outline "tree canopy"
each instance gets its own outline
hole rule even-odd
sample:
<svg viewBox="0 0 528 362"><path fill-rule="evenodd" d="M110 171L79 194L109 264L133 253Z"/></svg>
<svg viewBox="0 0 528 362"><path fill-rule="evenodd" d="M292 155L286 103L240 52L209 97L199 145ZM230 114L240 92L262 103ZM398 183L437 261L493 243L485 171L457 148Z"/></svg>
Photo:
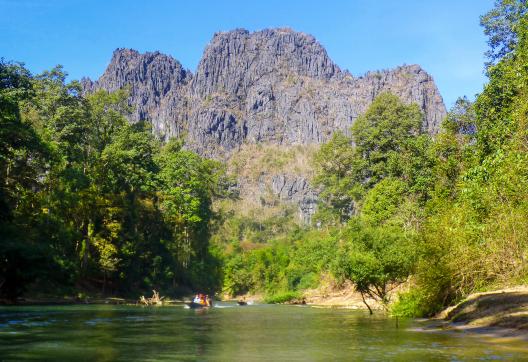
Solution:
<svg viewBox="0 0 528 362"><path fill-rule="evenodd" d="M60 67L36 76L31 75L22 65L2 62L0 66L1 153L0 228L2 239L0 246L0 292L3 297L14 299L30 285L39 290L50 290L54 284L66 289L81 285L105 292L125 293L159 288L176 293L187 288L214 289L218 287L218 262L209 251L209 229L213 218L212 199L222 194L223 169L219 164L182 149L181 144L175 141L163 146L155 139L146 123L130 124L126 118L130 111L125 90L109 93L102 90L83 96L78 82L66 82L66 75Z"/></svg>

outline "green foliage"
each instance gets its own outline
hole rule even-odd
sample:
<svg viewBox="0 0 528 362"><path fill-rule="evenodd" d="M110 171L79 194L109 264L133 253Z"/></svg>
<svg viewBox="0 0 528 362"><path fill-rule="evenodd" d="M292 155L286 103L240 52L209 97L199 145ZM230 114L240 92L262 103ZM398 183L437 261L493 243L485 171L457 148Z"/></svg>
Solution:
<svg viewBox="0 0 528 362"><path fill-rule="evenodd" d="M287 303L293 301L299 300L302 298L302 294L298 292L297 292L287 291L289 292L284 292L271 295L264 298L264 302L270 304L278 304Z"/></svg>
<svg viewBox="0 0 528 362"><path fill-rule="evenodd" d="M224 291L231 295L238 295L250 292L261 292L271 295L281 292L296 291L317 287L320 274L329 269L330 265L335 258L337 241L336 236L324 231L305 231L290 232L282 241L274 241L258 248L244 251L238 248L226 256L224 272Z"/></svg>
<svg viewBox="0 0 528 362"><path fill-rule="evenodd" d="M360 293L381 301L383 305L388 305L389 299L389 291L406 280L411 273L416 259L415 245L411 237L402 233L401 228L388 226L380 227L372 227L354 219L343 235L346 241L340 248L333 269L334 275L340 280L349 280L353 282L356 288Z"/></svg>
<svg viewBox="0 0 528 362"><path fill-rule="evenodd" d="M253 202L241 202L239 199L233 198L222 200L216 203L216 210L215 228L212 240L215 244L222 245L228 249L235 248L249 249L262 246L270 241L280 239L289 233L293 232L299 228L298 222L296 219L296 210L290 205L265 206L259 205Z"/></svg>
<svg viewBox="0 0 528 362"><path fill-rule="evenodd" d="M254 290L254 285L251 271L245 262L246 257L241 254L235 254L224 264L224 271L225 277L223 282L224 288L230 295L239 295L247 293L252 290Z"/></svg>
<svg viewBox="0 0 528 362"><path fill-rule="evenodd" d="M493 287L504 287L525 279L528 274L528 266L525 260L528 255L528 229L525 222L528 212L527 185L528 179L526 137L528 106L527 99L528 61L528 27L525 2L500 1L494 10L484 17L486 33L491 36L490 60L497 62L487 68L489 82L474 104L460 103L451 113L435 143L434 150L439 157L435 168L436 180L434 196L428 205L430 213L424 225L414 288L395 305L395 313L414 315L429 315L471 293Z"/></svg>
<svg viewBox="0 0 528 362"><path fill-rule="evenodd" d="M352 137L337 133L330 142L323 145L315 157L316 173L315 182L324 189L321 194L323 201L318 212L317 221L328 224L337 219L342 224L348 220L348 225L342 229L341 241L333 254L334 258L330 263L332 272L338 281L350 280L362 295L379 300L385 306L389 304L390 291L407 279L414 269L417 261L416 240L424 216L423 207L430 198L436 179L434 172L435 156L432 139L421 130L422 115L417 105L405 105L398 97L384 92L376 98L363 116L357 119L352 129Z"/></svg>
<svg viewBox="0 0 528 362"><path fill-rule="evenodd" d="M78 82L66 83L66 74L59 67L35 77L20 65L1 62L0 67L0 85L1 119L0 144L2 161L0 171L0 231L2 235L0 246L0 295L13 300L31 283L48 292L55 284L100 287L103 293L120 293L137 292L154 288L175 292L184 287L214 290L220 287L221 272L218 253L213 253L209 245L209 229L213 216L212 199L223 194L224 187L223 168L217 163L183 150L176 141L162 147L144 123L129 124L125 117L130 111L125 90L112 93L99 91L83 97Z"/></svg>
<svg viewBox="0 0 528 362"><path fill-rule="evenodd" d="M348 181L346 189L358 182L365 190L356 201L356 215L349 221L351 229L343 233L343 242L333 266L333 273L339 280L350 279L359 291L387 303L386 286L400 283L413 273L409 291L400 295L391 309L393 314L405 316L427 316L473 292L499 286L507 286L516 281L527 280L528 229L523 221L528 215L527 189L528 175L527 161L528 90L528 25L525 2L499 1L493 10L482 19L486 34L490 36L490 59L493 63L487 69L490 81L473 104L464 98L459 99L444 122L442 131L432 140L416 131L418 117L413 117L411 108L406 114L395 98L388 96L373 105L354 127L349 149L350 159L361 157L366 168L361 169L361 163L349 161L341 173ZM350 177L363 173L367 175L363 180ZM324 177L325 170L319 166L319 177ZM360 167L352 171L346 167Z"/></svg>
<svg viewBox="0 0 528 362"><path fill-rule="evenodd" d="M494 65L505 56L512 53L516 46L518 41L520 21L528 12L528 5L525 0L496 0L494 8L480 18L481 27L483 25L485 35L488 36L488 44L490 48L486 53L489 61L488 66Z"/></svg>
<svg viewBox="0 0 528 362"><path fill-rule="evenodd" d="M473 103L469 102L466 98L459 98L457 102L444 121L442 125L442 130L437 136L431 148L432 157L435 161L432 167L434 177L434 181L430 193L432 198L427 205L432 211L435 207L444 207L443 202L452 202L456 197L460 191L457 186L462 175L468 165L472 164L475 157L474 149L476 129L476 116Z"/></svg>
<svg viewBox="0 0 528 362"><path fill-rule="evenodd" d="M172 238L174 242L166 244L178 257L185 267L191 264L191 260L201 259L208 254L209 226L213 217L212 208L212 199L215 194L220 183L223 170L219 163L211 160L205 160L192 152L183 150L180 142L173 140L163 147L157 159L160 168L159 179L162 192L160 196L160 207L165 217L165 221L172 231Z"/></svg>
<svg viewBox="0 0 528 362"><path fill-rule="evenodd" d="M407 105L403 104L399 98L389 93L381 93L372 103L364 115L359 117L352 127L353 139L356 146L356 152L364 161L364 177L359 180L369 188L387 176L398 177L410 177L403 162L407 153L412 152L413 144L420 133L422 122L422 115L417 104Z"/></svg>
<svg viewBox="0 0 528 362"><path fill-rule="evenodd" d="M507 144L511 139L513 135L520 131L524 132L524 127L526 123L526 91L527 75L526 66L528 59L528 37L526 16L517 24L518 34L518 42L514 50L505 57L496 65L488 69L489 81L475 103L477 119L476 125L478 130L477 147L481 161L485 157L490 155Z"/></svg>
<svg viewBox="0 0 528 362"><path fill-rule="evenodd" d="M367 192L385 178L401 179L423 202L427 199L430 186L434 179L431 169L433 162L430 152L431 138L421 131L422 115L417 105L405 105L398 97L388 93L382 93L373 102L364 115L359 117L352 128L352 136L348 137L338 131L329 142L323 145L314 158L316 169L315 184L323 188L321 194L322 204L315 221L327 224L345 223L354 213L354 209L358 209L358 202L362 200Z"/></svg>
<svg viewBox="0 0 528 362"><path fill-rule="evenodd" d="M0 297L13 299L22 293L25 285L34 280L46 267L46 263L50 261L45 249L37 240L41 238L36 227L25 231L25 225L41 226L45 216L41 210L41 202L33 191L44 184L38 177L49 169L45 161L49 156L50 151L48 146L22 116L23 103L32 98L34 93L33 81L30 74L22 65L2 62L0 64Z"/></svg>
<svg viewBox="0 0 528 362"><path fill-rule="evenodd" d="M359 198L364 193L363 186L357 181L365 177L356 171L365 168L363 160L359 157L357 157L356 152L352 144L352 140L341 132L336 132L330 141L322 145L320 149L314 156L314 162L317 172L314 178L314 184L323 188L320 196L323 201L322 208L323 212L319 212L314 221L321 221L327 224L343 223L351 216L353 209L353 201Z"/></svg>
<svg viewBox="0 0 528 362"><path fill-rule="evenodd" d="M476 117L474 104L465 96L457 99L454 106L452 107L442 125L442 129L445 131L444 133L461 137L469 137L473 142L476 131Z"/></svg>
<svg viewBox="0 0 528 362"><path fill-rule="evenodd" d="M417 288L409 290L408 292L399 294L397 301L389 307L391 315L398 317L418 317L429 316L443 306L433 298L430 298L422 289Z"/></svg>
<svg viewBox="0 0 528 362"><path fill-rule="evenodd" d="M407 185L399 179L387 178L377 184L368 192L363 201L362 214L363 219L368 221L370 224L377 225L392 218L401 208L402 204L404 203L407 192Z"/></svg>

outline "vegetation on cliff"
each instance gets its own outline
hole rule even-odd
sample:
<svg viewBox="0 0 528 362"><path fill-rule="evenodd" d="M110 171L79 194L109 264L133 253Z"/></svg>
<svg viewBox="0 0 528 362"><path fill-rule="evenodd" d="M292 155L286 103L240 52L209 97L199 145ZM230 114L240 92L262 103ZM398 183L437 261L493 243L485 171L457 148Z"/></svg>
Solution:
<svg viewBox="0 0 528 362"><path fill-rule="evenodd" d="M490 41L489 63L485 66L490 81L474 102L460 98L444 121L440 133L432 137L420 129L420 112L417 107L405 105L394 95L381 94L356 122L348 136L338 132L314 156L315 182L321 189L319 208L311 231L298 230L263 248L241 252L230 261L230 269L226 269L227 285L234 292L253 290L296 290L316 286L329 271L337 283L346 280L352 281L359 292L389 305L390 290L407 281L411 290L400 295L391 307L393 313L399 315L430 315L476 291L528 282L528 227L524 221L528 216L528 178L526 140L528 85L528 27L526 2L504 0L481 19ZM245 274L243 281L234 279Z"/></svg>

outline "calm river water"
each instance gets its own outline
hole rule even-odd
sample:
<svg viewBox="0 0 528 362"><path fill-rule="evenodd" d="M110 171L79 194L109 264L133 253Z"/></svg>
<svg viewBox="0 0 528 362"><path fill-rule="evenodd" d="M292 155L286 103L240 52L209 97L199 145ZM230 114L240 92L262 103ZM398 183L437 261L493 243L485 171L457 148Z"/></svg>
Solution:
<svg viewBox="0 0 528 362"><path fill-rule="evenodd" d="M528 360L528 346L520 342L496 344L492 340L463 333L420 331L423 322L405 320L396 325L395 320L380 315L369 316L366 312L337 309L320 309L311 307L258 305L241 307L221 302L218 307L208 310L192 310L179 306L155 308L101 305L0 307L0 361L44 360L55 361L229 361L411 361Z"/></svg>

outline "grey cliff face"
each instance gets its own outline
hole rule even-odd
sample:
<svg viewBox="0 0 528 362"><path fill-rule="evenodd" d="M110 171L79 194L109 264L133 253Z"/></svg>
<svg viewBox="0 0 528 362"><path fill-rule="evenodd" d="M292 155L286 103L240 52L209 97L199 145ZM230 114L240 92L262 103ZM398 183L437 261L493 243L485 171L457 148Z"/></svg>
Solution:
<svg viewBox="0 0 528 362"><path fill-rule="evenodd" d="M363 112L380 92L390 92L397 95L406 103L414 103L418 104L424 114L423 129L429 133L434 134L438 132L441 123L447 114L443 100L434 82L433 78L418 65L410 65L399 67L389 71L369 72L364 76L356 80L355 85L359 92L353 93L356 97L369 100L367 105L364 105Z"/></svg>
<svg viewBox="0 0 528 362"><path fill-rule="evenodd" d="M83 84L87 92L102 88L111 91L124 87L130 88L130 103L135 109L131 121L146 119L152 122L154 132L163 137L181 136L185 131L187 146L205 156L216 157L227 156L244 143L268 142L283 145L323 143L337 130L346 131L379 93L389 91L399 96L405 102L418 104L424 113L424 129L431 133L435 133L446 114L445 106L432 78L417 65L403 66L390 70L371 72L356 78L333 63L322 46L312 36L287 29L269 29L252 33L239 29L229 32L216 33L207 47L194 76L172 57L155 52L141 54L131 49L116 49L110 64L100 79L94 82L84 78Z"/></svg>
<svg viewBox="0 0 528 362"><path fill-rule="evenodd" d="M203 97L215 93L225 93L235 96L240 99L246 99L248 90L258 84L262 83L263 77L271 81L279 72L284 76L291 74L318 79L330 79L339 70L328 57L321 45L311 36L285 29L273 29L250 33L246 30L236 30L229 32L215 34L211 42L207 47L199 64L193 84L193 94Z"/></svg>
<svg viewBox="0 0 528 362"><path fill-rule="evenodd" d="M418 65L403 66L390 70L371 72L356 78L333 63L322 46L312 36L287 29L269 29L251 33L246 30L238 30L216 33L206 49L194 75L173 58L158 52L141 54L130 49L116 49L105 73L95 83L88 79L82 81L86 92L102 89L112 91L128 86L130 90L129 102L136 109L130 121L148 120L152 123L154 132L162 138L185 136L186 146L204 156L223 159L228 157L245 143L267 143L280 145L317 144L327 141L336 130L348 131L355 120L363 113L378 94L388 91L398 95L405 103L418 103L424 114L423 129L432 134L436 133L446 113L442 98L432 78ZM293 202L310 204L313 194ZM306 186L294 186L304 190L310 188ZM307 211L312 206L304 206Z"/></svg>
<svg viewBox="0 0 528 362"><path fill-rule="evenodd" d="M131 117L131 121L148 120L152 121L154 132L161 135L166 134L179 134L182 122L173 122L183 116L181 111L185 106L185 99L182 95L185 88L192 78L191 72L183 68L181 64L172 57L156 52L149 52L142 54L132 49L115 49L111 61L103 75L95 82L85 78L81 81L85 90L90 91L101 89L112 91L128 87L130 94L129 102L134 111Z"/></svg>
<svg viewBox="0 0 528 362"><path fill-rule="evenodd" d="M271 187L272 191L281 201L298 204L299 218L306 224L310 223L311 216L315 213L318 199L317 192L311 188L308 181L305 177L285 174L278 175L273 175L271 182Z"/></svg>

